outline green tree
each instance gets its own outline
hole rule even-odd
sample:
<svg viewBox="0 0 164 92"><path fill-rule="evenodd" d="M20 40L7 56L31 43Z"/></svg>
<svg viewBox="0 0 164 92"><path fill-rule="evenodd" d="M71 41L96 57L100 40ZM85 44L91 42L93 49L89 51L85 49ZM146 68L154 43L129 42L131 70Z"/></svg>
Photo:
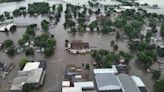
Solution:
<svg viewBox="0 0 164 92"><path fill-rule="evenodd" d="M54 48L50 47L48 47L44 49L44 52L45 56L51 56L54 52Z"/></svg>
<svg viewBox="0 0 164 92"><path fill-rule="evenodd" d="M13 45L13 41L10 39L8 39L4 41L3 45L6 49L7 48Z"/></svg>
<svg viewBox="0 0 164 92"><path fill-rule="evenodd" d="M119 40L120 38L120 34L117 30L116 35L116 40Z"/></svg>
<svg viewBox="0 0 164 92"><path fill-rule="evenodd" d="M153 73L152 78L156 80L158 80L160 78L161 74L161 72L157 70L156 69Z"/></svg>
<svg viewBox="0 0 164 92"><path fill-rule="evenodd" d="M7 54L11 56L15 55L15 48L11 46L11 47L8 48Z"/></svg>
<svg viewBox="0 0 164 92"><path fill-rule="evenodd" d="M26 40L24 39L19 39L18 42L20 46L23 46L26 42Z"/></svg>
<svg viewBox="0 0 164 92"><path fill-rule="evenodd" d="M87 63L85 67L85 69L89 70L90 69L90 65Z"/></svg>
<svg viewBox="0 0 164 92"><path fill-rule="evenodd" d="M116 43L113 47L114 50L117 51L119 47L118 46Z"/></svg>
<svg viewBox="0 0 164 92"><path fill-rule="evenodd" d="M41 23L42 28L44 31L48 31L49 23L47 20L43 20Z"/></svg>
<svg viewBox="0 0 164 92"><path fill-rule="evenodd" d="M20 70L22 70L28 61L27 59L23 59L19 62L19 66Z"/></svg>
<svg viewBox="0 0 164 92"><path fill-rule="evenodd" d="M25 53L27 56L32 55L34 55L34 49L30 47L28 47L25 51Z"/></svg>
<svg viewBox="0 0 164 92"><path fill-rule="evenodd" d="M154 86L156 90L156 92L164 92L164 80L158 80L160 81L156 81Z"/></svg>

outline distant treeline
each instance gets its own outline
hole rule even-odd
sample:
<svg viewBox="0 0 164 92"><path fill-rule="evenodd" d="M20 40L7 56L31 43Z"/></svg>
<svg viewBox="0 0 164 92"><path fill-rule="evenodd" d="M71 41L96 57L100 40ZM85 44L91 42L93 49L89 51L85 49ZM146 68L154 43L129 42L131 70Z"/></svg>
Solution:
<svg viewBox="0 0 164 92"><path fill-rule="evenodd" d="M0 3L7 2L11 2L20 1L24 1L22 0L0 0Z"/></svg>

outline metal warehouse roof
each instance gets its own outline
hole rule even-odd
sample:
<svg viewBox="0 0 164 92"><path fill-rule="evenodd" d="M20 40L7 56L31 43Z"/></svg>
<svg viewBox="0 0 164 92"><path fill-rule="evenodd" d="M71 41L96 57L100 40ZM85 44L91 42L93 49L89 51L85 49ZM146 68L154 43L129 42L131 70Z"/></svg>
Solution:
<svg viewBox="0 0 164 92"><path fill-rule="evenodd" d="M130 76L126 74L119 74L118 77L123 87L124 92L139 92L138 88L137 87L134 83Z"/></svg>
<svg viewBox="0 0 164 92"><path fill-rule="evenodd" d="M112 73L99 73L101 74L96 74L95 77L97 85L99 91L110 90L121 90L121 88L122 88L116 75Z"/></svg>
<svg viewBox="0 0 164 92"><path fill-rule="evenodd" d="M131 76L132 80L133 80L137 87L145 87L145 85L141 79L140 77L135 76Z"/></svg>

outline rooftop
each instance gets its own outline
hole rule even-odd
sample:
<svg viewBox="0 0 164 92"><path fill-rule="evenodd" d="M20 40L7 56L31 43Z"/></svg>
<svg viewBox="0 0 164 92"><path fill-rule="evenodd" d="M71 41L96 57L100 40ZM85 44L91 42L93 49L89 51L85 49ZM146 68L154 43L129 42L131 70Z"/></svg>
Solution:
<svg viewBox="0 0 164 92"><path fill-rule="evenodd" d="M89 43L80 41L73 41L71 44L71 49L84 49L89 48Z"/></svg>
<svg viewBox="0 0 164 92"><path fill-rule="evenodd" d="M63 87L62 90L62 92L82 92L82 89L81 88L71 87Z"/></svg>
<svg viewBox="0 0 164 92"><path fill-rule="evenodd" d="M116 75L112 73L99 73L101 74L96 74L95 77L97 85L99 91L110 90L121 90L121 86L118 79Z"/></svg>
<svg viewBox="0 0 164 92"><path fill-rule="evenodd" d="M105 73L114 73L114 74L118 73L118 72L115 65L113 65L112 68L106 68L94 69L94 74Z"/></svg>
<svg viewBox="0 0 164 92"><path fill-rule="evenodd" d="M134 83L129 75L125 74L119 74L118 77L123 87L123 90L126 92L139 92L136 85Z"/></svg>
<svg viewBox="0 0 164 92"><path fill-rule="evenodd" d="M80 88L83 89L94 89L94 85L93 81L87 81L83 82L74 82L74 87Z"/></svg>
<svg viewBox="0 0 164 92"><path fill-rule="evenodd" d="M10 90L22 90L23 84L26 83L39 83L42 75L43 69L44 68L38 68L40 69L36 69L29 71L18 71L17 76L18 77L15 77L11 86Z"/></svg>
<svg viewBox="0 0 164 92"><path fill-rule="evenodd" d="M40 62L29 62L24 66L23 71L30 71L36 69L38 69L39 68Z"/></svg>
<svg viewBox="0 0 164 92"><path fill-rule="evenodd" d="M140 77L135 76L131 76L132 80L133 80L137 87L145 87L145 85L141 79L140 78Z"/></svg>

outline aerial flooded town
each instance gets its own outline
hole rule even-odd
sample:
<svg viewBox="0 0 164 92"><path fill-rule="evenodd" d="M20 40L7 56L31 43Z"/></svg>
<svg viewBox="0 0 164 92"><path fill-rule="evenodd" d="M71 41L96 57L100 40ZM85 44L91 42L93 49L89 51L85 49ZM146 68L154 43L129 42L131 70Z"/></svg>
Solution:
<svg viewBox="0 0 164 92"><path fill-rule="evenodd" d="M0 92L164 92L164 0L0 0Z"/></svg>

